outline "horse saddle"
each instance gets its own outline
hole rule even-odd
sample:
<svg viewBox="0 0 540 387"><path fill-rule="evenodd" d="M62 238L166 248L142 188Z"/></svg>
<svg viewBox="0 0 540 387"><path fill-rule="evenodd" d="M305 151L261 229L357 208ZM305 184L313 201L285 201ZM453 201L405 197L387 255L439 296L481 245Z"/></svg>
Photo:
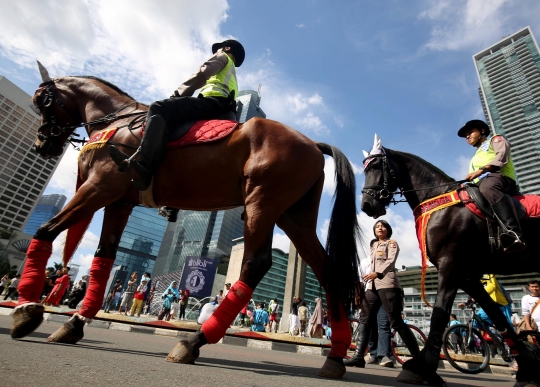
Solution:
<svg viewBox="0 0 540 387"><path fill-rule="evenodd" d="M202 120L189 120L182 123L174 128L169 128L167 136L167 142L174 142L184 136L195 124ZM222 114L218 116L212 118L212 120L219 120L236 121L236 116L234 112L230 111Z"/></svg>
<svg viewBox="0 0 540 387"><path fill-rule="evenodd" d="M479 211L483 214L485 218L495 220L493 210L491 206L485 197L481 194L477 185L473 184L462 185L462 187L466 192L469 197L468 200L472 201ZM513 203L516 210L517 215L520 220L527 216L527 211L525 207L517 197L512 196ZM460 197L463 201L464 198ZM523 197L522 195L519 196Z"/></svg>

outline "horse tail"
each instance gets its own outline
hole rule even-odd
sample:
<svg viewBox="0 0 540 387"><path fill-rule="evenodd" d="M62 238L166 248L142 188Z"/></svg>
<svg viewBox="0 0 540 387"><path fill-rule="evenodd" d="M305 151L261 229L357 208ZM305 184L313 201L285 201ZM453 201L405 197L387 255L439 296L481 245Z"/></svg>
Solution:
<svg viewBox="0 0 540 387"><path fill-rule="evenodd" d="M359 258L357 248L357 242L362 243L363 239L357 217L356 198L356 185L354 171L348 159L338 148L324 143L316 143L323 154L333 157L335 165L336 190L333 197L334 203L330 220L325 250L329 258L325 265L325 286L329 295L330 308L334 318L339 319L339 303L345 301L345 306L347 313L354 304L355 295L359 282Z"/></svg>

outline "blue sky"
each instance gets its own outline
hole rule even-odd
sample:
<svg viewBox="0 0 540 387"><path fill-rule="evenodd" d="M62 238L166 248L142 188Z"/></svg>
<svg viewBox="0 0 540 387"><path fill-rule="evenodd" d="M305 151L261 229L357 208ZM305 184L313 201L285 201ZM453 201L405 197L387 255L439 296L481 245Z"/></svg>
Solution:
<svg viewBox="0 0 540 387"><path fill-rule="evenodd" d="M363 183L361 149L369 150L376 132L381 138L384 146L417 154L436 165L455 178L463 178L472 149L455 135L460 126L471 118L483 118L478 95L478 80L474 70L472 55L527 25L540 35L540 3L535 0L428 0L330 1L304 0L288 1L208 0L196 1L92 0L76 2L37 0L20 0L2 3L0 15L0 72L31 95L40 81L34 59L39 59L49 70L51 76L70 75L95 75L111 81L141 101L148 102L166 97L209 56L211 43L232 37L240 40L246 48L246 60L238 72L240 89L256 89L262 83L261 106L269 118L284 122L317 141L329 143L340 148L357 168L358 196ZM386 217L395 227L395 237L402 249L398 265L420 264L412 214L407 205L393 206ZM69 149L45 193L63 193L71 197L74 189L76 152ZM98 213L74 259L85 268L89 266L101 229L101 213ZM333 165L330 159L326 165L327 179L319 216L319 235L324 238L333 190ZM277 229L273 245L288 251L288 240ZM362 223L369 235L373 221L360 214ZM53 260L59 260L60 240L55 243Z"/></svg>

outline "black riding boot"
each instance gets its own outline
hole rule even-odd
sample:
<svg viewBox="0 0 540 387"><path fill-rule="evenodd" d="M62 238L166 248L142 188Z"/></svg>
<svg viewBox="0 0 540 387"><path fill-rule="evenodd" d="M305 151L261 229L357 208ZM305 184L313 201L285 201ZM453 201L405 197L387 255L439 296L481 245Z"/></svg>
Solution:
<svg viewBox="0 0 540 387"><path fill-rule="evenodd" d="M503 248L505 253L510 254L519 253L527 250L523 241L523 235L511 196L504 195L500 200L492 205L492 207L502 227L502 231L500 237Z"/></svg>
<svg viewBox="0 0 540 387"><path fill-rule="evenodd" d="M174 208L164 206L159 208L158 213L159 215L164 216L167 220L169 222L173 222L173 223L177 221L177 217L179 212L179 210Z"/></svg>
<svg viewBox="0 0 540 387"><path fill-rule="evenodd" d="M365 354L369 341L369 336L368 332L367 325L363 324L360 324L359 329L358 336L356 344L356 349L354 355L349 359L344 359L343 362L344 366L353 367L365 368L366 363L364 358Z"/></svg>
<svg viewBox="0 0 540 387"><path fill-rule="evenodd" d="M405 324L404 325L400 327L396 330L400 336L403 342L406 346L410 352L411 356L413 356L417 355L420 351L417 340L416 339L410 328Z"/></svg>
<svg viewBox="0 0 540 387"><path fill-rule="evenodd" d="M134 178L132 181L136 188L144 192L151 185L152 177L157 171L166 153L167 135L167 125L163 117L158 115L154 115L147 120L145 132L141 143L140 152L141 157L139 161L132 160L127 167L132 166L138 177ZM118 166L122 172L126 170L126 164L129 156L121 151L116 146L112 145L109 148L109 153L112 159Z"/></svg>

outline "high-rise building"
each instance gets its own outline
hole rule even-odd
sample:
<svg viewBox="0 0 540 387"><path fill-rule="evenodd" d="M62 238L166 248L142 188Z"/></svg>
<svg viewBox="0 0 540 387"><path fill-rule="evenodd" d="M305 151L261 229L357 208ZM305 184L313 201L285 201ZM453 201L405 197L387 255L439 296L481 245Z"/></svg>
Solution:
<svg viewBox="0 0 540 387"><path fill-rule="evenodd" d="M512 146L512 154L518 182L523 193L540 194L540 50L530 28L526 27L478 53L473 57L480 83L480 96L487 122L494 133L504 135L510 142Z"/></svg>
<svg viewBox="0 0 540 387"><path fill-rule="evenodd" d="M139 280L144 272L148 272L152 273L156 262L156 258L161 245L167 222L165 218L157 214L157 210L153 208L139 207L135 207L128 221L119 244L115 264L121 266L123 270L128 271L128 278L134 270L139 273Z"/></svg>
<svg viewBox="0 0 540 387"><path fill-rule="evenodd" d="M24 228L23 232L30 235L34 235L37 231L39 227L51 219L61 211L67 199L66 196L58 194L53 194L49 195L42 195Z"/></svg>
<svg viewBox="0 0 540 387"><path fill-rule="evenodd" d="M0 76L0 228L8 228L18 231L23 229L59 162L61 157L57 157L46 160L40 157L33 151L32 146L35 141L40 123L40 118L33 109L31 96L26 93L3 76Z"/></svg>
<svg viewBox="0 0 540 387"><path fill-rule="evenodd" d="M229 210L219 211L196 211L180 210L177 223L170 223L167 227L154 269L153 275L161 275L182 270L186 257L191 256L202 256L217 259L219 262L217 272L222 275L226 274L231 250L233 244L232 240L243 236L243 221L241 217L243 207ZM254 117L267 117L259 106L261 98L257 91L246 90L248 91L240 91L237 100L237 120L242 123Z"/></svg>

